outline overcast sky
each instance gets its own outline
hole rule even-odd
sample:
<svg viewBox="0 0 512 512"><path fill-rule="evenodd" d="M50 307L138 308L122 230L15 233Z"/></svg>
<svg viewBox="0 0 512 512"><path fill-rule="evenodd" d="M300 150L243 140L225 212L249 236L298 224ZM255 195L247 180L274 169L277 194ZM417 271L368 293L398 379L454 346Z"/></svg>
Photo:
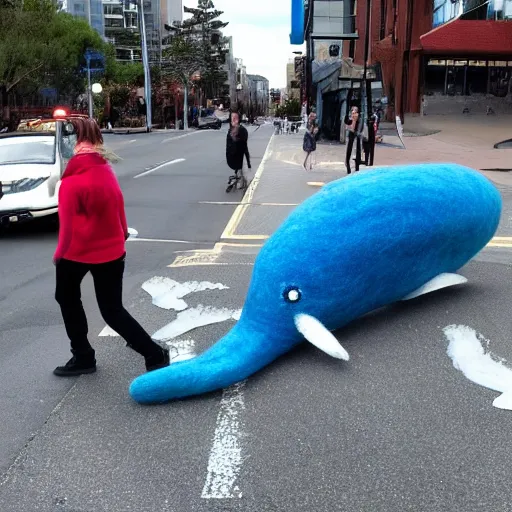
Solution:
<svg viewBox="0 0 512 512"><path fill-rule="evenodd" d="M290 45L289 38L291 23L291 0L213 0L216 8L225 12L220 19L230 23L224 30L224 35L233 36L233 43L234 57L242 58L249 74L258 74L267 78L270 82L270 88L286 87L286 65L290 58L294 58L293 52L303 48ZM196 2L192 0L184 0L184 5L195 6Z"/></svg>

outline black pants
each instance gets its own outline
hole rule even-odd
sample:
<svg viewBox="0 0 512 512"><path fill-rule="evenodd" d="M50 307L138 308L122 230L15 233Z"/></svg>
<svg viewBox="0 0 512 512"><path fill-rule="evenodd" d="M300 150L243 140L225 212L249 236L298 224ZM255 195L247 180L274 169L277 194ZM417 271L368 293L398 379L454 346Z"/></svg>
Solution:
<svg viewBox="0 0 512 512"><path fill-rule="evenodd" d="M56 292L55 297L60 306L67 334L71 342L71 352L77 356L89 356L95 353L88 340L88 325L81 299L81 283L88 271L92 274L98 305L103 318L108 325L126 340L127 344L134 350L145 357L155 356L161 351L159 347L133 317L127 312L122 303L122 286L125 263L125 256L115 261L99 264L84 264L63 259L56 265Z"/></svg>
<svg viewBox="0 0 512 512"><path fill-rule="evenodd" d="M359 137L353 132L349 130L349 136L347 146L346 157L346 161L345 161L348 174L351 173L350 161L353 149L354 139L356 140L356 171L359 171L359 167L361 159L361 141Z"/></svg>

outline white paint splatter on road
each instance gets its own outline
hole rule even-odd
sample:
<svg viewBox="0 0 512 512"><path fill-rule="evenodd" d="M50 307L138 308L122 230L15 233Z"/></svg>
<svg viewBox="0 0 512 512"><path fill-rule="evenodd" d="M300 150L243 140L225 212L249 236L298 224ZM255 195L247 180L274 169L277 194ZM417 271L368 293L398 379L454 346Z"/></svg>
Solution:
<svg viewBox="0 0 512 512"><path fill-rule="evenodd" d="M129 227L128 230L129 238L134 239L132 238L137 238L138 234L138 231L136 229L132 228Z"/></svg>
<svg viewBox="0 0 512 512"><path fill-rule="evenodd" d="M100 332L99 337L117 337L120 335L110 327L108 325L106 326L105 326L103 330Z"/></svg>
<svg viewBox="0 0 512 512"><path fill-rule="evenodd" d="M206 481L202 493L202 498L213 499L241 498L242 494L237 485L237 481L242 465L242 448L241 444L242 430L242 414L245 408L243 392L247 381L243 381L224 390L220 406L213 443L208 463Z"/></svg>
<svg viewBox="0 0 512 512"><path fill-rule="evenodd" d="M455 368L459 370L470 380L475 383L503 394L494 400L493 405L499 408L512 410L512 370L506 366L503 359L497 360L489 352L485 352L483 345L490 342L486 340L473 329L463 325L449 325L442 330L449 342L447 353L452 360Z"/></svg>
<svg viewBox="0 0 512 512"><path fill-rule="evenodd" d="M188 307L186 303L182 298L192 293L209 290L224 290L229 288L225 285L218 283L190 281L183 283L179 283L171 279L163 277L154 277L146 281L142 286L143 290L151 295L153 304L160 308L168 310L172 309L176 311L183 311Z"/></svg>
<svg viewBox="0 0 512 512"><path fill-rule="evenodd" d="M159 330L153 335L153 339L157 341L167 341L173 339L199 327L223 322L232 319L238 319L242 310L233 310L225 308L220 309L207 306L200 305L178 313L177 318L166 326Z"/></svg>
<svg viewBox="0 0 512 512"><path fill-rule="evenodd" d="M195 347L195 341L191 339L187 339L179 341L166 342L169 347L170 354L171 364L176 362L188 360L193 358L196 356Z"/></svg>

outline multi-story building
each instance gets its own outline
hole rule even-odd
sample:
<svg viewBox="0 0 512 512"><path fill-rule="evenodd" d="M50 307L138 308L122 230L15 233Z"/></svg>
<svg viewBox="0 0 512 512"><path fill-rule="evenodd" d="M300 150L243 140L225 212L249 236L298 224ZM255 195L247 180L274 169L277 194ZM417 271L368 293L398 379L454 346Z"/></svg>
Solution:
<svg viewBox="0 0 512 512"><path fill-rule="evenodd" d="M269 80L259 75L252 75L247 75L249 84L248 83L249 93L249 113L256 116L263 115L268 115L270 90L269 89Z"/></svg>
<svg viewBox="0 0 512 512"><path fill-rule="evenodd" d="M85 18L105 39L116 47L116 57L122 61L141 61L140 14L140 0L65 0L62 4L62 8L73 15ZM183 11L182 0L144 0L144 13L149 56L151 63L160 62L162 47L162 39L164 32L164 25L183 21Z"/></svg>
<svg viewBox="0 0 512 512"><path fill-rule="evenodd" d="M226 74L227 76L222 93L224 102L227 107L236 102L237 82L237 65L233 51L233 37L224 37L224 42L225 60L222 69Z"/></svg>
<svg viewBox="0 0 512 512"><path fill-rule="evenodd" d="M246 66L243 63L243 59L239 58L235 58L236 70L236 98L237 110L245 112L249 104L249 83Z"/></svg>
<svg viewBox="0 0 512 512"><path fill-rule="evenodd" d="M369 76L375 78L374 98L383 95L388 102L388 118L393 119L408 112L419 113L425 104L428 114L497 111L512 111L512 0L374 0L371 4L368 60ZM307 43L307 79L310 107L316 103L316 110L332 112L341 101L343 114L343 88L359 87L364 64L367 1L359 0L356 7L354 0L309 0L306 6L303 0L292 0L292 44ZM341 51L337 60L335 55L341 44ZM340 122L334 119L326 124ZM357 91L354 97L361 97ZM330 101L327 109L326 100Z"/></svg>
<svg viewBox="0 0 512 512"><path fill-rule="evenodd" d="M61 9L75 16L86 19L91 26L103 37L105 36L102 0L67 0L62 2Z"/></svg>
<svg viewBox="0 0 512 512"><path fill-rule="evenodd" d="M296 73L296 65L295 60L290 60L286 66L287 86L287 95L288 99L300 99L300 82L297 78Z"/></svg>

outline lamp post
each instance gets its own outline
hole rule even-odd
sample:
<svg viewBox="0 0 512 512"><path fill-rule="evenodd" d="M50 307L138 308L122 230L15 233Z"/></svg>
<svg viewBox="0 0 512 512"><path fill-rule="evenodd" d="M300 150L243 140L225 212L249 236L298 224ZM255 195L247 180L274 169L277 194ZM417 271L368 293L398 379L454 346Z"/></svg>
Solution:
<svg viewBox="0 0 512 512"><path fill-rule="evenodd" d="M146 131L150 132L152 128L152 113L151 90L151 81L149 60L147 44L147 38L145 21L144 10L144 0L139 0L140 7L139 12L141 36L141 47L142 59L144 70L144 86L146 109Z"/></svg>
<svg viewBox="0 0 512 512"><path fill-rule="evenodd" d="M364 59L363 78L363 89L362 93L363 97L363 104L366 108L366 112L368 131L368 142L370 150L369 161L369 165L373 166L375 143L375 134L372 117L373 117L373 113L371 97L371 83L368 83L367 77L369 52L370 36L371 3L371 0L367 0L366 10L365 33Z"/></svg>

